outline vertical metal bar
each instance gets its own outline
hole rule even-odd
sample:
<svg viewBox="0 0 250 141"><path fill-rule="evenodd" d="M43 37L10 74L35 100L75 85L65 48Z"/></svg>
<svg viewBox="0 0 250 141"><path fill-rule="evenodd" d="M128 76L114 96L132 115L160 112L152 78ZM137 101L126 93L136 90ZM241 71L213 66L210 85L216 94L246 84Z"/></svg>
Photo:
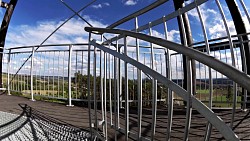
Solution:
<svg viewBox="0 0 250 141"><path fill-rule="evenodd" d="M156 121L157 104L157 80L153 78L152 79L152 124L151 129L152 127L151 132L151 140L154 140L155 133ZM150 43L151 53L151 69L155 70L155 59L154 48L152 43ZM149 26L149 35L152 36L152 26L150 21Z"/></svg>
<svg viewBox="0 0 250 141"><path fill-rule="evenodd" d="M39 81L40 79L39 88L39 92L41 96L41 90L42 88L41 83L43 82L42 79L42 72L41 74L42 70L42 64L41 66L42 62L42 51L40 54L40 64L41 62L40 66L39 77L40 77Z"/></svg>
<svg viewBox="0 0 250 141"><path fill-rule="evenodd" d="M31 82L30 80L31 85L30 83L31 89L30 87L31 96L31 100L34 101L36 100L34 100L33 87L33 74L34 60L34 55L35 51L34 47L32 47L32 51L31 62L30 74Z"/></svg>
<svg viewBox="0 0 250 141"><path fill-rule="evenodd" d="M70 45L69 44L69 49L68 64L68 105L66 106L74 106L72 105L71 96L72 95L71 88L71 68L72 64L71 66L72 62L72 47L74 46Z"/></svg>
<svg viewBox="0 0 250 141"><path fill-rule="evenodd" d="M91 86L90 82L91 84L90 71L90 60L91 62L90 58L91 56L90 54L91 44L88 44L88 71L87 69L88 73L88 108L89 122L89 126L90 130L91 140L93 140L92 125L92 121L91 117L92 119L91 112ZM89 33L89 43L91 40L91 33Z"/></svg>
<svg viewBox="0 0 250 141"><path fill-rule="evenodd" d="M44 88L44 90L43 88L44 92L46 92L46 78L45 74L47 73L45 73L46 71L45 67L46 69L46 50L44 53L44 73L43 74L44 78L43 76L44 81L43 79L44 85L43 84ZM45 95L47 93L43 94Z"/></svg>
<svg viewBox="0 0 250 141"><path fill-rule="evenodd" d="M63 94L63 98L65 98L64 95L64 86L65 88L64 79L64 70L65 66L64 68L65 62L65 52L67 51L64 51L63 60L63 75L62 73L63 77L63 81L62 79L63 83L62 81L63 85L63 89L62 87Z"/></svg>
<svg viewBox="0 0 250 141"><path fill-rule="evenodd" d="M135 86L134 88L135 84L135 78L134 71L135 67L133 66L132 65L133 71L133 86L132 90L133 88L133 93L132 100L135 101ZM132 58L134 58L134 54L133 56L134 53L132 53ZM136 103L133 104L136 105Z"/></svg>
<svg viewBox="0 0 250 141"><path fill-rule="evenodd" d="M235 59L233 47L233 44L230 31L228 26L226 18L220 3L219 0L216 0L216 3L218 7L224 23L224 25L226 29L229 42L230 46L231 57L232 61L232 64L235 68ZM232 128L233 126L235 114L236 107L237 101L237 85L234 81L233 83L233 89L234 93L233 98L233 105L232 114L230 126Z"/></svg>
<svg viewBox="0 0 250 141"><path fill-rule="evenodd" d="M199 83L200 86L199 91L200 89L199 94L200 99L202 102L201 95L201 85L202 87L201 82L201 63L199 61L199 69L200 81L200 85Z"/></svg>
<svg viewBox="0 0 250 141"><path fill-rule="evenodd" d="M50 57L50 52L48 52L48 59L47 64L48 62L48 69L47 67L48 71L48 75L47 73L48 77L47 75L48 83L48 87L47 85L48 91L48 97L49 95L49 85L50 85L49 81L50 77L49 79L50 73L50 61L49 63L50 58L49 55Z"/></svg>
<svg viewBox="0 0 250 141"><path fill-rule="evenodd" d="M142 122L142 82L141 73L142 71L138 69L137 70L137 86L138 102L138 133L137 140L141 140L141 136L142 128L141 130ZM136 37L136 61L140 62L139 61L140 53L139 41ZM138 19L139 18L135 17L135 27L137 33L138 31Z"/></svg>
<svg viewBox="0 0 250 141"><path fill-rule="evenodd" d="M106 137L105 130L105 126L104 128L103 122L107 122L104 120L104 93L106 92L103 92L107 90L105 89L103 90L104 82L102 74L102 50L100 50L100 58L99 56L100 62L99 66L100 80L100 88L101 104L101 110L102 122L101 120L102 124L102 128L103 132L105 138ZM104 79L105 79L105 66L104 67ZM104 59L105 59L105 53L104 55ZM104 65L105 65L105 61L104 60ZM105 88L107 87L104 87L104 89Z"/></svg>
<svg viewBox="0 0 250 141"><path fill-rule="evenodd" d="M52 74L53 72L52 81L52 95L54 99L54 79L55 73L54 75L55 66L55 62L54 64L55 60L55 52L54 50L53 57L53 65L52 69L53 67Z"/></svg>
<svg viewBox="0 0 250 141"><path fill-rule="evenodd" d="M115 115L114 119L115 118L114 124L115 128L114 126L115 132L115 141L117 140L117 115L116 117L117 111L117 109L118 105L117 107L118 96L117 96L119 92L119 80L118 82L119 77L116 75L118 75L117 70L118 72L118 60L119 59L115 58L114 63L115 67L114 68L114 81L115 79L114 86L114 117ZM117 36L116 43L116 52L118 52L119 45L118 44L118 38ZM112 114L111 112L111 116L112 118ZM110 97L111 99L111 94ZM112 102L111 100L110 102Z"/></svg>
<svg viewBox="0 0 250 141"><path fill-rule="evenodd" d="M112 105L113 105L112 102L112 93L111 89L112 91L111 86L111 82L109 79L109 102L110 106L109 104L110 108L110 124L112 128L113 124L113 114L112 110L113 112ZM116 78L117 80L116 76L117 64L117 60L118 59L114 58L114 90L113 94L114 92L114 98L116 94ZM118 48L118 42L116 39L116 52ZM110 73L111 73L109 70L109 76L110 78ZM107 67L106 70L104 71L107 71ZM116 101L113 102L116 103Z"/></svg>
<svg viewBox="0 0 250 141"><path fill-rule="evenodd" d="M21 89L20 86L20 80L19 82L20 78L20 75L16 75L18 76L18 85L17 83L18 87L18 91L19 93ZM17 63L17 69L19 64L20 63Z"/></svg>
<svg viewBox="0 0 250 141"><path fill-rule="evenodd" d="M14 55L13 53L10 57L9 54L10 54L8 51L7 55L8 53L7 62L8 61L7 63L7 83L6 81L7 92L8 96L9 94L8 89L8 85L10 85L10 86L9 90L12 91L14 91L16 87L14 82L16 81L11 81L12 82L9 81L8 83L8 79L10 80L10 76L13 80L16 78L12 78L15 76L11 75L10 71L10 67L9 70L8 70L8 68L10 64L9 65L8 63L9 63L11 62L8 60L8 59L12 60L14 60L13 57L14 59ZM14 64L10 66L14 67L13 68L12 70L15 72L14 70L15 68ZM9 79L8 77L8 72L9 71ZM6 54L5 55L6 57Z"/></svg>
<svg viewBox="0 0 250 141"><path fill-rule="evenodd" d="M118 82L117 80L118 85L117 100L117 118L118 116L117 121L117 129L121 128L120 127L120 109L122 105L121 101L122 95L122 64L121 66L122 62L121 59L118 59ZM121 53L121 48L118 48L118 52ZM110 63L110 56L109 58L109 65Z"/></svg>
<svg viewBox="0 0 250 141"><path fill-rule="evenodd" d="M35 90L36 88L35 94L38 94L37 82L38 78L37 80L39 68L38 66L36 70L35 68L36 71L35 76L35 84L36 85L35 88L36 86ZM38 58L38 52L37 54L37 60Z"/></svg>
<svg viewBox="0 0 250 141"><path fill-rule="evenodd" d="M246 59L244 46L242 36L239 37L240 41L241 54L242 58L241 56L242 60L242 64L244 69L243 69L246 74L247 72L247 70ZM247 106L246 108L247 100L247 90L245 89L243 90L246 91L242 93L244 93L244 97L243 106L242 107L245 112L247 109L246 110Z"/></svg>
<svg viewBox="0 0 250 141"><path fill-rule="evenodd" d="M110 108L111 112L111 117L110 118L111 122L111 126L113 126L113 125L112 121L113 123L112 119L113 121L112 114L112 100L111 102L112 98L112 90L111 92L112 88L111 75L111 67L110 63L106 69L107 72L109 66L109 95L110 99L111 109ZM107 63L107 54L106 56L106 65ZM116 45L117 45L117 49L118 47L118 41ZM110 53L109 55L109 60L110 58ZM109 47L110 49L110 44Z"/></svg>
<svg viewBox="0 0 250 141"><path fill-rule="evenodd" d="M11 49L9 49L8 57L8 61L7 74L7 83L8 95L12 95L10 93L10 65L11 53Z"/></svg>
<svg viewBox="0 0 250 141"><path fill-rule="evenodd" d="M239 0L242 6L247 17L249 22L250 22L250 16L246 6L244 2L242 1L244 0Z"/></svg>
<svg viewBox="0 0 250 141"><path fill-rule="evenodd" d="M82 50L81 57L81 75L83 76L84 75L83 72L83 63L84 65L83 60L83 52ZM81 91L81 95L82 99L84 97L84 93L83 95L85 89L85 85L83 85ZM82 77L80 81L83 81L83 77Z"/></svg>
<svg viewBox="0 0 250 141"><path fill-rule="evenodd" d="M126 141L128 140L129 126L129 107L128 98L129 100L128 95L128 66L127 62L124 62L125 72L125 139ZM127 56L127 40L125 35L124 40L124 55Z"/></svg>
<svg viewBox="0 0 250 141"><path fill-rule="evenodd" d="M207 35L205 23L202 15L200 11L200 9L196 2L198 0L195 0L197 13L198 13L200 21L202 28L203 33L206 47L206 51L209 56L210 54L210 49ZM208 107L211 109L212 109L213 93L213 85L212 72L210 67L208 68L209 74L209 103ZM205 137L205 139L203 140L208 141L210 138L212 126L209 122L207 125Z"/></svg>
<svg viewBox="0 0 250 141"><path fill-rule="evenodd" d="M97 50L95 46L94 47L94 52L93 61L94 59L93 66L93 79L94 77L93 84L93 90L94 96L93 94L94 98L94 111L95 115L94 120L95 118L95 123L94 123L96 131L98 131L98 123L97 119L98 121L97 110L97 94L96 85L97 87L96 80L96 75L97 59Z"/></svg>
<svg viewBox="0 0 250 141"><path fill-rule="evenodd" d="M188 83L187 84L187 92L189 93L187 100L187 106L186 119L185 128L184 139L185 141L189 139L188 138L190 127L191 122L192 108L192 98L191 100L192 92L192 78L191 65L191 61L189 57L187 55L186 58L187 74L187 82L190 82ZM188 44L187 46L187 40L185 34L186 36L185 29L182 16L179 10L179 14L181 27L183 34L183 38L184 44L187 48Z"/></svg>
<svg viewBox="0 0 250 141"><path fill-rule="evenodd" d="M77 51L74 52L76 52L75 56L76 54L75 60L76 58L75 65L76 68L75 69L75 74L77 74L75 77L75 79L76 91L75 89L76 93L75 97L77 100L78 96L78 88L79 86L77 80L78 80L78 70L77 72L78 67L77 66L78 64L77 59L78 61L77 56Z"/></svg>
<svg viewBox="0 0 250 141"><path fill-rule="evenodd" d="M168 101L168 117L167 132L167 136L166 140L169 141L170 141L172 126L173 110L173 96L172 92L169 88L167 89L168 93L168 97L167 95ZM166 75L169 80L173 79L171 77L171 65L169 49L167 49L165 50L165 54L166 70ZM165 18L166 17L163 17L164 27L165 38L166 40L168 39L168 35L167 24Z"/></svg>
<svg viewBox="0 0 250 141"><path fill-rule="evenodd" d="M104 94L103 92L104 96L104 116L103 114L104 118L104 120L103 118L105 124L104 126L104 130L105 140L108 140L107 125L107 121L108 123L107 118L107 104L106 106L107 100L107 88L106 90L107 86L107 82L106 84L107 78L107 59L106 61L107 55L105 51L104 53L104 59L103 57L104 63ZM111 91L110 89L109 91Z"/></svg>
<svg viewBox="0 0 250 141"><path fill-rule="evenodd" d="M176 60L176 67L175 70L176 68L176 73L177 85L179 85L179 81L178 70L178 55L175 55L176 57L175 56Z"/></svg>
<svg viewBox="0 0 250 141"><path fill-rule="evenodd" d="M58 77L56 78L58 79L57 84L57 89L58 87L57 92L57 96L59 99L60 93L60 88L59 90L60 84L59 78L60 80L59 75L60 71L59 62L61 54L60 50L59 52L58 57L58 62L57 66L58 64L57 69L58 67L57 74ZM64 68L63 67L63 69L64 69Z"/></svg>

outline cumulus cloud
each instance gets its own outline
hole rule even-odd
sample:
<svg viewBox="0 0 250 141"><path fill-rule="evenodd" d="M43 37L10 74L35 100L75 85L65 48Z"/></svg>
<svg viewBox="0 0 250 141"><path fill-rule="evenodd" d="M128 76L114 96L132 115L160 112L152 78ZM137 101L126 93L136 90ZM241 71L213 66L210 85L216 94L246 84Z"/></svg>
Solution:
<svg viewBox="0 0 250 141"><path fill-rule="evenodd" d="M208 32L208 36L210 39L214 39L227 36L227 34L225 26L221 16L218 10L212 9L207 7L207 3L204 4L199 7L207 30ZM236 34L235 27L233 21L227 17L227 22L231 35ZM199 22L200 22L199 16L196 9L194 9L190 11L189 10L188 14L193 17ZM225 7L224 9L226 9Z"/></svg>
<svg viewBox="0 0 250 141"><path fill-rule="evenodd" d="M44 39L46 39L55 29L61 25L64 21L41 21L39 22L38 22L34 25L21 25L13 27L13 25L10 29L7 35L6 47L8 48L11 47L29 45L37 45L42 43ZM86 43L88 39L88 34L89 33L85 32L84 27L88 26L87 24L80 19L74 18L69 21L63 26L45 42L45 44L49 44L68 43ZM85 19L95 27L103 27L107 26L100 22L92 19L88 16L84 16Z"/></svg>
<svg viewBox="0 0 250 141"><path fill-rule="evenodd" d="M132 6L137 4L137 1L135 0L126 0L124 4L124 5L128 6Z"/></svg>
<svg viewBox="0 0 250 141"><path fill-rule="evenodd" d="M96 9L100 9L101 8L110 6L111 5L107 2L99 4L95 5L92 5L91 7Z"/></svg>

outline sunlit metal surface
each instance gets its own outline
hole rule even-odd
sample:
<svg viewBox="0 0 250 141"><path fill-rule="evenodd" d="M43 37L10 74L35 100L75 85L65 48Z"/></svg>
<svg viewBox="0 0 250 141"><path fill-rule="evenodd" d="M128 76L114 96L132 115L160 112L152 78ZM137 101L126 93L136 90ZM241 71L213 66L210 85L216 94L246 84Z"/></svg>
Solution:
<svg viewBox="0 0 250 141"><path fill-rule="evenodd" d="M93 27L84 28L89 34L89 42L80 44L44 45L17 47L10 48L4 52L6 71L5 76L7 81L4 85L7 89L9 95L16 93L25 95L34 100L39 97L68 100L68 106L73 106L72 102L79 101L88 103L90 135L93 140L99 139L104 140L153 140L160 136L157 132L160 124L157 119L161 117L157 112L162 109L167 108L167 123L164 136L165 140L171 140L174 124L174 109L181 108L185 114L180 138L184 140L190 140L193 112L197 112L206 118L206 127L202 136L203 140L208 140L212 137L213 127L227 140L237 140L241 139L233 129L237 109L247 110L249 105L250 77L247 70L249 62L245 48L249 41L245 39L250 33L233 34L229 28L229 24L219 0L212 0L218 9L225 30L226 36L211 39L208 34L204 16L200 6L211 1L205 0L193 0L172 13L155 17L146 23L140 24L139 17L156 9L163 4L170 1L162 0L157 2L126 17L105 28ZM189 44L187 40L189 32L182 16L191 10L196 13L201 27L202 41ZM180 36L184 44L169 39L169 22L178 18L180 19ZM226 109L231 109L230 126L212 110L217 108ZM128 22L132 23L130 29L121 30L116 28ZM249 22L249 14L243 0L239 0L241 5ZM151 133L145 133L145 118L150 121L147 131ZM192 63L195 59L195 72L192 68ZM151 116L145 117L145 110L151 111L146 114Z"/></svg>

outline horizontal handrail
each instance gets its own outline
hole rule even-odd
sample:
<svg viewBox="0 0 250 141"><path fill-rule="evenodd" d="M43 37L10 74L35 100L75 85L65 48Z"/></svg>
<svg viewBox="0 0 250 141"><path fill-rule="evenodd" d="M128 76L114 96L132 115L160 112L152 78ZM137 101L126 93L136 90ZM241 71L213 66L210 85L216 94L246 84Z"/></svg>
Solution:
<svg viewBox="0 0 250 141"><path fill-rule="evenodd" d="M122 34L126 36L129 36L150 42L157 45L162 46L171 50L173 50L180 53L185 55L202 63L221 73L237 83L244 88L249 91L250 91L250 76L245 73L240 71L234 67L227 64L213 57L201 52L191 48L186 47L182 45L159 38L140 33L129 31L117 29L96 28L86 27L85 26L85 30L89 32L100 33L105 33Z"/></svg>
<svg viewBox="0 0 250 141"><path fill-rule="evenodd" d="M39 47L49 47L54 46L52 47L61 46L67 46L72 45L74 47L75 46L88 45L88 43L77 43L73 44L53 44L39 45L24 46L19 46L5 49L7 50L22 49L26 48Z"/></svg>

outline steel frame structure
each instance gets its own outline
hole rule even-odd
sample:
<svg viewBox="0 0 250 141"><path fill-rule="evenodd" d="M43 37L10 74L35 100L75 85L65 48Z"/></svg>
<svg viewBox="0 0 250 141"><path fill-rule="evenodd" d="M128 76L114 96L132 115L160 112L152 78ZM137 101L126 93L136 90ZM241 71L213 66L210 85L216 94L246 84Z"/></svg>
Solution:
<svg viewBox="0 0 250 141"><path fill-rule="evenodd" d="M212 127L215 127L226 140L240 140L233 130L236 108L248 109L248 96L250 89L249 62L249 43L247 30L235 28L237 35L232 35L229 29L227 18L219 0L212 0L217 7L224 25L227 37L209 40L207 29L200 6L210 0L195 0L185 6L183 1L174 1L176 10L171 13L152 20L143 25L139 26L139 17L170 1L160 0L116 22L105 28L89 27L84 28L89 34L89 43L45 45L41 44L36 46L14 47L7 50L4 54L8 58L7 67L7 81L5 85L9 95L16 92L30 95L31 100L35 100L36 96L68 100L68 105L73 106L71 101L83 101L88 103L89 113L89 124L92 140L110 140L109 128L114 129L114 140L120 140L116 137L123 133L125 141L130 139L139 140L154 140L156 136L156 124L158 105L163 104L168 108L168 122L166 132L166 140L171 140L174 107L177 100L183 102L186 110L186 120L184 124L183 140L188 140L191 123L192 111L196 110L207 119L207 125L204 135L204 141L211 138ZM204 38L203 42L192 43L192 35L187 14L191 10L196 10ZM213 112L214 104L225 102L232 111L230 127ZM150 136L146 136L142 133L143 111L144 106L152 106ZM178 25L181 39L181 43L175 43L169 40L168 22L173 19L178 19ZM235 25L245 26L241 14L235 1L226 0ZM130 130L130 106L137 106L137 131ZM227 81L227 86L222 87L227 90L227 94L218 94L218 89L217 82L221 79ZM116 28L129 21L133 21L133 29L123 30ZM153 34L154 28L161 25L161 31L165 37L158 37ZM241 5L250 23L250 18L244 2L240 0ZM224 101L218 99L229 95L233 96L230 100ZM202 99L201 94L202 89L206 91L208 96ZM15 63L19 58L24 58L23 62ZM101 37L93 39L93 34L97 34ZM80 15L72 9L75 15ZM124 117L121 113L124 108ZM239 58L236 54L241 54ZM218 53L219 57L214 54Z"/></svg>

